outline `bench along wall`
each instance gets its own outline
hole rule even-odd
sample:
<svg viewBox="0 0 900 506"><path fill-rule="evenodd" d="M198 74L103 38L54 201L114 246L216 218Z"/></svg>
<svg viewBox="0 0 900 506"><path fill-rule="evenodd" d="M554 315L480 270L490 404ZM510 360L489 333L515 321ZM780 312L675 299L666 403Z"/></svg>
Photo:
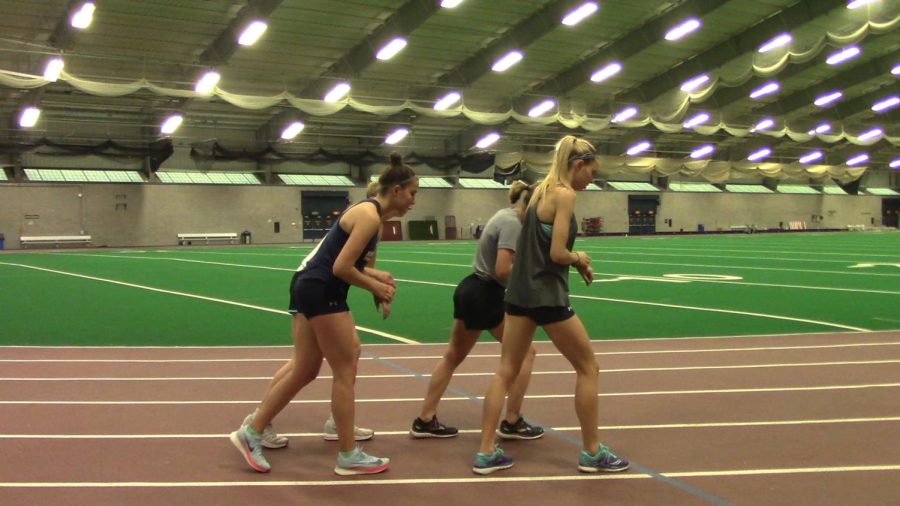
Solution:
<svg viewBox="0 0 900 506"><path fill-rule="evenodd" d="M134 184L22 184L2 183L0 187L0 233L6 234L6 248L18 248L19 236L62 235L92 235L93 246L175 246L179 233L233 232L251 231L254 244L294 243L302 240L301 191L323 189L288 186L229 186ZM812 214L823 215L823 228L842 228L848 225L881 223L881 198L868 196L700 194L678 194L670 192L659 194L661 202L657 231L694 231L700 222L710 231L738 224L752 223L761 228L777 227L779 222L801 220L810 223ZM404 237L409 237L405 221L435 218L442 238L445 215L455 215L458 227L466 228L472 223L483 224L500 208L508 205L505 190L451 190L421 189L415 207L404 219ZM628 231L627 213L629 193L612 191L580 193L576 209L577 217L603 216L605 232L624 233ZM345 189L353 202L363 198L364 188ZM674 219L671 229L662 223L666 217ZM274 233L274 222L280 222L280 233Z"/></svg>

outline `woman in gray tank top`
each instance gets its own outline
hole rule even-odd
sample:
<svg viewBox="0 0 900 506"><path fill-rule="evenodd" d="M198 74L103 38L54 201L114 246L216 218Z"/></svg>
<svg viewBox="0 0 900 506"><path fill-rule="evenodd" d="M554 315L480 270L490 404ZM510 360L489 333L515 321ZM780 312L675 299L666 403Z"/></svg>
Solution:
<svg viewBox="0 0 900 506"><path fill-rule="evenodd" d="M598 365L586 330L568 303L568 266L574 266L589 284L593 279L590 257L583 251L572 252L576 233L574 211L577 190L582 190L591 182L598 167L593 146L588 141L567 135L557 145L553 164L547 176L537 188L529 204L517 246L517 258L507 286L505 324L502 341L501 362L484 400L481 443L473 468L474 473L487 474L512 467L514 462L495 442L495 434L504 399L528 354L537 326L543 327L553 343L576 371L575 408L581 427L583 448L578 460L578 469L583 472L624 471L630 464L624 459L616 456L600 442L597 425L598 411Z"/></svg>
<svg viewBox="0 0 900 506"><path fill-rule="evenodd" d="M439 423L436 414L437 406L456 369L465 359L476 343L483 330L487 330L499 341L503 333L505 286L513 266L524 214L534 188L518 180L509 190L509 199L512 206L500 210L489 220L479 241L473 263L474 272L460 282L453 295L455 320L452 328L449 347L433 371L419 416L413 422L409 434L414 438L446 438L458 436L458 429ZM517 377L510 388L507 402L506 416L497 432L502 439L538 439L545 433L541 427L529 424L521 414L521 407L531 374L535 353L531 346Z"/></svg>

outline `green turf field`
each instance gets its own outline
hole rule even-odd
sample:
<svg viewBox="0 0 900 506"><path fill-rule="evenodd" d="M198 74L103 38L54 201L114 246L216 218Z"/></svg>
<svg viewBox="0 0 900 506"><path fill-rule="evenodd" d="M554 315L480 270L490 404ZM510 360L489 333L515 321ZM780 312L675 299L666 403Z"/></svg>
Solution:
<svg viewBox="0 0 900 506"><path fill-rule="evenodd" d="M598 280L587 288L574 273L571 279L573 305L594 339L769 334L900 329L900 233L872 232L593 238L579 240L575 247L591 254ZM312 245L292 246L183 247L160 249L98 249L73 251L9 252L0 255L0 344L79 345L265 345L290 343L289 317L285 315L291 273ZM392 272L399 281L393 316L382 322L369 294L353 287L350 300L358 325L415 342L446 342L452 319L452 294L455 284L469 273L475 242L384 243L379 246L378 267ZM361 331L363 342L392 342L392 338Z"/></svg>

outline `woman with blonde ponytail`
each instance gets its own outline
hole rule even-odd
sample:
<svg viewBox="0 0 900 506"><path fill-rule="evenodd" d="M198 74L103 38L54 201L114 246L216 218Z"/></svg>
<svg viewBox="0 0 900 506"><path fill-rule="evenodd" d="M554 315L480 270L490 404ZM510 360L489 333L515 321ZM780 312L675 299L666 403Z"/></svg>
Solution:
<svg viewBox="0 0 900 506"><path fill-rule="evenodd" d="M527 209L517 247L517 258L507 285L505 322L501 348L501 362L484 400L481 444L472 469L476 474L488 474L512 467L515 463L495 442L495 434L504 399L530 353L533 336L538 325L543 328L555 346L572 365L576 372L575 409L580 423L583 446L578 462L578 469L583 472L622 471L629 467L627 460L616 456L600 442L597 425L598 411L598 366L586 329L569 304L568 271L572 265L589 284L593 279L590 257L583 251L572 251L577 230L577 223L574 214L576 191L583 190L593 179L598 167L593 146L588 141L567 135L557 143L553 165L545 178L537 187Z"/></svg>
<svg viewBox="0 0 900 506"><path fill-rule="evenodd" d="M437 406L455 371L472 349L483 331L488 330L498 341L503 337L504 317L504 292L507 280L513 267L522 220L534 188L518 180L510 187L509 198L511 206L500 210L488 221L479 242L473 264L474 272L461 281L454 292L454 320L448 349L433 371L419 416L413 422L409 434L414 438L448 438L458 435L458 428L441 425L436 416ZM529 350L519 373L511 386L507 402L506 417L497 432L498 436L505 439L537 439L543 435L543 428L527 423L521 413L521 407L531 374L535 353L533 346Z"/></svg>

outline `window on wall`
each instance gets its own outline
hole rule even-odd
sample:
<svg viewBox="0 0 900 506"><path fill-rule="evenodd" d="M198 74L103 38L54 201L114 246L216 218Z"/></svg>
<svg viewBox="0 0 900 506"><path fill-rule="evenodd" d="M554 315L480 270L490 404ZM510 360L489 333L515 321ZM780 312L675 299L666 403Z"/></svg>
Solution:
<svg viewBox="0 0 900 506"><path fill-rule="evenodd" d="M823 186L823 193L833 195L848 195L844 190L837 186Z"/></svg>
<svg viewBox="0 0 900 506"><path fill-rule="evenodd" d="M0 181L8 181L8 178L6 172L5 167L0 167Z"/></svg>
<svg viewBox="0 0 900 506"><path fill-rule="evenodd" d="M728 192L739 193L749 193L764 194L773 193L772 190L762 185L744 184L726 184L726 189Z"/></svg>
<svg viewBox="0 0 900 506"><path fill-rule="evenodd" d="M780 193L791 194L820 194L820 192L813 188L807 185L783 185L779 184L776 190Z"/></svg>
<svg viewBox="0 0 900 506"><path fill-rule="evenodd" d="M890 188L867 188L865 191L867 194L879 196L895 196L900 195L898 192Z"/></svg>
<svg viewBox="0 0 900 506"><path fill-rule="evenodd" d="M260 181L253 173L231 172L191 172L169 171L161 171L156 173L161 182L171 184L211 184L234 185L259 185Z"/></svg>
<svg viewBox="0 0 900 506"><path fill-rule="evenodd" d="M625 191L645 191L656 192L660 190L650 183L640 182L624 182L610 181L608 184L616 190Z"/></svg>
<svg viewBox="0 0 900 506"><path fill-rule="evenodd" d="M464 188L498 189L509 189L509 185L505 185L492 179L474 178L459 178L459 184Z"/></svg>
<svg viewBox="0 0 900 506"><path fill-rule="evenodd" d="M307 186L354 186L354 183L348 177L341 175L311 175L289 174L276 174L286 185Z"/></svg>
<svg viewBox="0 0 900 506"><path fill-rule="evenodd" d="M602 191L601 187L594 183L589 183L585 189L587 191Z"/></svg>
<svg viewBox="0 0 900 506"><path fill-rule="evenodd" d="M710 193L717 192L721 192L721 189L709 183L685 183L671 182L668 186L669 190L677 192L705 192Z"/></svg>
<svg viewBox="0 0 900 506"><path fill-rule="evenodd" d="M51 182L79 182L102 183L141 183L145 180L138 171L113 170L88 170L66 169L38 169L26 168L25 171L26 176L29 181Z"/></svg>
<svg viewBox="0 0 900 506"><path fill-rule="evenodd" d="M419 188L452 188L453 186L447 181L443 178L439 177L419 177ZM380 176L374 175L370 177L370 182L377 182Z"/></svg>

